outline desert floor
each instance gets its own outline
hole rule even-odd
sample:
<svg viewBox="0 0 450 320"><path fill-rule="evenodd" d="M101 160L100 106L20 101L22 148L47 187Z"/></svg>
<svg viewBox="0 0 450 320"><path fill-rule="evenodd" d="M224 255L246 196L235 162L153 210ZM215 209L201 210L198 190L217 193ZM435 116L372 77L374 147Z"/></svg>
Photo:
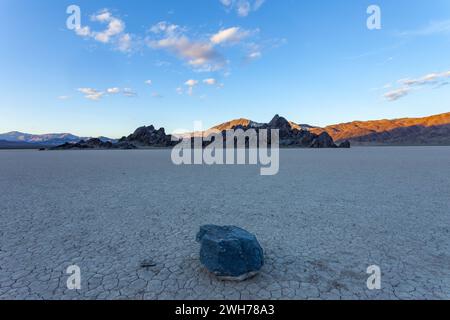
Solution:
<svg viewBox="0 0 450 320"><path fill-rule="evenodd" d="M169 150L121 151L0 151L0 299L420 299L450 299L450 147L395 147L391 148L353 148L349 150L282 150L279 175L262 177L258 166L176 166L171 163ZM265 251L266 263L259 276L242 283L220 282L203 269L198 259L199 246L195 241L196 232L202 224L236 225L256 234ZM366 270L371 265L379 265L382 273L381 290L368 291ZM81 290L68 290L66 269L71 265L79 265L81 272ZM140 267L143 260L152 260L154 267Z"/></svg>

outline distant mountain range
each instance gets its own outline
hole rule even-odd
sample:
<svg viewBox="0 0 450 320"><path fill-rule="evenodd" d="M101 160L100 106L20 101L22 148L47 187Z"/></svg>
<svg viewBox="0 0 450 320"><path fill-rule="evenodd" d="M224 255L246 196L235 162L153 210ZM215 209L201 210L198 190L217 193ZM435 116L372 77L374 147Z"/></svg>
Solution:
<svg viewBox="0 0 450 320"><path fill-rule="evenodd" d="M0 140L0 148L3 149L35 149L48 147L45 145L36 144L24 142L18 142L12 141Z"/></svg>
<svg viewBox="0 0 450 320"><path fill-rule="evenodd" d="M299 124L289 121L281 123L283 126L288 125L293 130L306 131L318 136L326 132L337 145L347 140L353 145L369 146L398 145L450 145L450 113L436 115L422 118L406 118L390 120L358 121L328 126L323 128L304 124ZM52 147L64 144L73 144L82 140L86 141L92 138L80 137L69 133L36 135L19 132L10 132L0 135L0 148L31 148ZM133 135L119 141L131 143L135 143L150 137L157 147L169 144L170 136L167 136L162 128L158 130L151 126L139 128ZM258 123L247 119L236 119L216 126L206 131L207 134L213 130L225 131L239 127L246 128L262 128L271 124ZM99 137L96 142L111 143L117 143L117 140L104 137Z"/></svg>
<svg viewBox="0 0 450 320"><path fill-rule="evenodd" d="M48 147L60 145L66 143L75 143L81 140L87 140L91 138L87 137L80 137L69 133L53 134L46 134L38 135L14 131L9 133L0 134L0 148L31 148ZM105 142L116 142L116 140L105 137L99 137L99 139Z"/></svg>
<svg viewBox="0 0 450 320"><path fill-rule="evenodd" d="M380 146L381 145L446 145L450 146L450 113L436 115L422 118L405 118L392 120L358 121L347 123L328 126L324 128L313 128L309 130L312 132L318 134L326 132L338 143L345 140L349 140L354 145Z"/></svg>
<svg viewBox="0 0 450 320"><path fill-rule="evenodd" d="M324 128L303 124L297 124L293 122L289 122L293 129L304 130L319 135L325 132L329 134L337 144L348 141L353 145L367 146L400 145L446 145L450 146L450 113L436 115L422 118L406 118L390 120L358 121L328 126ZM236 119L216 126L206 131L218 130L220 131L232 129L238 126L247 127L256 127L264 125L247 119Z"/></svg>

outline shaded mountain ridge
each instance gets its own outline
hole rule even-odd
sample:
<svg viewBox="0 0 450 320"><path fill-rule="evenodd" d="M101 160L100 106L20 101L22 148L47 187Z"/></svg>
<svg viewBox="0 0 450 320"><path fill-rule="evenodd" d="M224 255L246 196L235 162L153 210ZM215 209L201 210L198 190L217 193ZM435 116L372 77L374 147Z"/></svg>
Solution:
<svg viewBox="0 0 450 320"><path fill-rule="evenodd" d="M17 145L23 144L25 146L29 143L31 148L33 145L40 146L55 146L60 145L66 143L76 143L82 140L88 140L93 138L84 137L80 137L69 133L62 133L40 134L32 134L15 131L0 134L0 140L17 143ZM115 143L117 140L104 137L96 138L104 142L110 142Z"/></svg>
<svg viewBox="0 0 450 320"><path fill-rule="evenodd" d="M361 121L357 121L328 126L324 128L315 128L309 130L313 133L318 134L326 132L338 143L348 139L354 145L450 145L450 113L436 115L422 118L405 118L389 120Z"/></svg>

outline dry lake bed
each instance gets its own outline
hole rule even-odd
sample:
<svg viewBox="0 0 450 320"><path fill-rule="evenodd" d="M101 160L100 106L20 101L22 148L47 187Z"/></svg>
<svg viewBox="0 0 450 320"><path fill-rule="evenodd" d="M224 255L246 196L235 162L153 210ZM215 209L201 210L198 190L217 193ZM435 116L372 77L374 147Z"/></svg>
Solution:
<svg viewBox="0 0 450 320"><path fill-rule="evenodd" d="M123 151L73 151L51 152L25 151L0 151L0 299L423 299L450 299L450 147L394 147L390 148L353 148L349 150L282 150L279 175L262 177L257 166L173 166L169 150ZM219 282L202 268L199 261L199 246L195 241L196 233L203 224L236 225L256 234L265 251L266 264L258 276L243 283ZM367 289L367 268L372 265L381 267L381 290ZM78 265L81 272L81 290L67 289L67 267Z"/></svg>

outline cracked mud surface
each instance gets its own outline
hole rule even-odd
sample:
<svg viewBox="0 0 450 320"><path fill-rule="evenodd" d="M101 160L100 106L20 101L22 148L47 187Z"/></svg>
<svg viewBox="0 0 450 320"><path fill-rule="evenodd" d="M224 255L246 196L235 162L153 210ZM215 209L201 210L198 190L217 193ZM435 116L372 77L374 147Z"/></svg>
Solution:
<svg viewBox="0 0 450 320"><path fill-rule="evenodd" d="M350 150L281 150L280 174L272 177L260 177L258 167L250 166L213 167L172 165L169 151L70 151L64 152L0 151L0 299L422 299L450 299L450 148L354 148ZM256 234L265 251L266 263L259 276L242 283L219 282L202 268L198 259L199 246L195 241L196 232L202 224L236 225ZM366 268L371 265L380 265L382 273L382 290L368 291ZM67 267L74 264L81 268L81 291L67 290Z"/></svg>

